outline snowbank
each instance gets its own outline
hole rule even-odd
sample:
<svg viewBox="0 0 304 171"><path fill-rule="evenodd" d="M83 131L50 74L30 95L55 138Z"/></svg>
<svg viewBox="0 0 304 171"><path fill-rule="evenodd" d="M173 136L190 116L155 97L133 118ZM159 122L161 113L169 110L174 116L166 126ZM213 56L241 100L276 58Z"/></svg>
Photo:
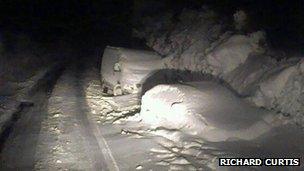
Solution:
<svg viewBox="0 0 304 171"><path fill-rule="evenodd" d="M159 17L152 17L143 19L143 23L145 27L136 30L135 35L139 37L147 40L147 45L151 47L156 51L162 55L166 56L170 54L178 52L182 52L187 49L192 45L196 43L201 44L201 49L207 48L211 43L219 38L223 31L226 26L224 23L224 18L219 16L213 11L205 7L203 7L200 11L185 9L182 12L177 18L174 18L174 15L170 13L163 14L163 16Z"/></svg>
<svg viewBox="0 0 304 171"><path fill-rule="evenodd" d="M233 16L235 29L228 30L224 19L219 19L215 13L206 8L200 11L186 10L175 17L169 14L149 21L147 27L137 31L141 37L147 39L147 45L163 56L164 72L160 74L167 77L156 77L160 80L146 79L146 83L154 86L148 86L147 91L142 98L141 110L139 116L143 125L147 125L148 130L140 130L140 134L145 131L164 138L160 143L168 149L173 157L167 162L171 164L179 160L186 160L196 166L207 166L206 161L213 162L213 166L218 166L214 159L225 155L236 155L240 157L265 156L286 156L295 154L302 155L303 150L299 150L301 145L302 132L297 125L290 121L291 118L304 126L304 61L297 58L282 59L280 55L267 46L267 35L261 31L246 33L246 31L251 30L247 24L247 17L245 11L239 11ZM211 76L213 81L201 81L198 77ZM180 77L182 72L188 72L191 76L185 79ZM193 148L188 148L187 142L194 143ZM199 80L202 82L190 82L194 80ZM158 71L152 74L157 76ZM181 152L186 149L185 155ZM214 170L218 167L210 167ZM193 163L192 159L198 160ZM174 77L179 77L175 81Z"/></svg>
<svg viewBox="0 0 304 171"><path fill-rule="evenodd" d="M146 29L146 27L141 30L137 31L142 37L146 39L148 45L156 51L164 56L163 60L166 68L170 69L195 72L200 72L204 74L210 74L220 79L241 96L246 97L252 104L269 109L288 115L294 116L296 121L301 122L304 126L303 91L303 62L298 59L289 57L291 60L283 60L279 62L274 58L279 55L267 46L267 37L264 32L260 31L245 33L246 28L247 16L244 11L237 11L230 19L234 18L234 23L230 23L230 25L234 24L235 28L229 28L225 18L219 18L215 12L205 7L197 11L186 9L175 18L168 14L157 19L147 21L149 27L154 25L148 22L154 22L158 27Z"/></svg>
<svg viewBox="0 0 304 171"><path fill-rule="evenodd" d="M7 96L0 94L0 134L12 124L14 117L14 115L25 107L32 106L31 98L35 92L39 88L55 77L56 77L56 74L62 70L62 65L60 64L54 64L54 65L39 71L33 76L24 82L18 82L20 83L12 82L7 82L6 86L7 84L8 89L13 89L15 90L12 95L8 96Z"/></svg>
<svg viewBox="0 0 304 171"><path fill-rule="evenodd" d="M20 102L13 98L5 96L0 96L0 134L4 133L3 132L9 124L11 120L14 113L18 111L18 107L20 104Z"/></svg>
<svg viewBox="0 0 304 171"><path fill-rule="evenodd" d="M270 75L275 69L279 63L275 60L268 56L262 54L258 55L253 55L251 54L242 65L240 65L228 74L224 75L222 79L226 81L239 95L244 96L248 96L252 94L258 87L260 80L261 80L268 75Z"/></svg>
<svg viewBox="0 0 304 171"><path fill-rule="evenodd" d="M190 82L184 85L180 84L168 85L159 85L146 92L142 99L142 105L140 115L144 123L148 124L155 129L161 128L171 130L179 130L187 134L200 137L210 141L218 142L219 141L224 141L232 138L248 140L254 139L270 130L274 126L273 122L275 118L274 114L264 110L253 107L234 95L232 92L224 87L212 82L208 82Z"/></svg>
<svg viewBox="0 0 304 171"><path fill-rule="evenodd" d="M208 53L206 57L206 62L205 64L207 68L211 71L213 75L220 76L220 77L225 75L229 73L235 69L246 61L250 54L255 53L257 53L264 50L262 48L259 44L260 42L264 37L264 36L262 32L256 32L247 36L245 35L234 35L229 38L221 43Z"/></svg>
<svg viewBox="0 0 304 171"><path fill-rule="evenodd" d="M260 106L275 110L284 114L293 116L296 122L301 123L301 125L304 125L304 114L303 116L304 108L304 74L303 70L304 62L303 60L295 64L287 67L274 73L262 81L259 85L259 89L256 90L254 95L250 99L255 105Z"/></svg>
<svg viewBox="0 0 304 171"><path fill-rule="evenodd" d="M199 71L206 73L211 74L217 77L222 77L226 75L235 69L246 61L250 54L256 53L257 54L263 52L264 50L260 43L264 38L264 32L255 32L248 35L231 35L227 34L223 35L221 39L215 42L211 45L207 49L199 44L195 44L188 49L183 52L180 56L168 56L166 60L166 65L171 68L182 70Z"/></svg>

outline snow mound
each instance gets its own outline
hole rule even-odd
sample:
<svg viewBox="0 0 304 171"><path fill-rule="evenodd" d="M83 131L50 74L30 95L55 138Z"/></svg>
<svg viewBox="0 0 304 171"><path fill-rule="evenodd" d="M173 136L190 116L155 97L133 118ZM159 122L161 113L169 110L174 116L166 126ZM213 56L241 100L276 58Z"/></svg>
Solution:
<svg viewBox="0 0 304 171"><path fill-rule="evenodd" d="M257 55L263 53L264 49L261 43L264 39L264 33L260 31L246 35L242 35L238 34L234 35L230 35L229 33L224 34L220 39L216 41L211 44L208 44L201 42L205 40L198 41L185 50L179 55L174 54L167 57L163 59L167 67L171 69L185 70L196 71L200 71L207 74L211 74L217 77L223 77L227 75L241 65L244 64L248 57L253 54ZM208 45L207 47L204 45Z"/></svg>
<svg viewBox="0 0 304 171"><path fill-rule="evenodd" d="M184 71L199 72L208 75L210 74L216 78L221 80L240 96L245 97L256 106L266 108L284 114L285 116L290 115L295 119L295 121L304 125L303 92L303 62L289 57L289 60L276 61L276 58L283 58L278 53L268 47L265 33L261 31L250 33L246 33L247 22L248 18L245 11L237 11L232 17L235 28L228 30L227 24L225 18L219 18L215 12L207 8L203 8L199 11L184 9L181 14L176 16L178 20L174 20L173 14L153 20L160 27L150 28L149 32L145 29L140 30L142 37L146 39L147 45L165 57L164 60L165 68Z"/></svg>
<svg viewBox="0 0 304 171"><path fill-rule="evenodd" d="M270 130L275 125L274 122L275 118L274 114L264 110L253 107L246 103L236 96L229 90L222 86L212 82L203 81L205 82L190 82L186 84L163 85L159 85L146 92L142 99L142 103L140 115L144 123L149 124L152 128L157 129L161 128L181 131L187 134L200 137L210 141L224 141L233 138L249 140L256 138Z"/></svg>
<svg viewBox="0 0 304 171"><path fill-rule="evenodd" d="M164 56L177 52L182 52L198 41L201 41L201 44L206 48L215 40L219 37L226 26L223 23L222 18L218 17L215 12L205 7L204 7L199 11L187 9L184 9L178 17L174 19L174 15L169 13L166 14L162 17L156 16L158 17L144 19L143 23L146 27L136 31L136 35L147 40L147 45L151 47L160 54ZM180 21L175 23L174 20Z"/></svg>
<svg viewBox="0 0 304 171"><path fill-rule="evenodd" d="M304 124L304 118L303 114L304 110L304 92L303 94L304 86L304 74L303 70L304 62L303 60L297 63L297 64L283 68L265 79L259 84L259 89L255 93L250 99L258 106L262 106L271 109L273 109L287 115L292 115L298 123Z"/></svg>
<svg viewBox="0 0 304 171"><path fill-rule="evenodd" d="M247 36L243 35L234 35L217 46L206 56L206 62L205 64L210 71L211 71L213 75L219 76L223 76L228 73L229 73L245 62L249 55L253 53L263 52L263 48L259 45L260 41L264 38L264 36L263 32L256 32Z"/></svg>
<svg viewBox="0 0 304 171"><path fill-rule="evenodd" d="M272 59L270 56L261 54L259 55L253 54L255 55L249 55L249 56L243 64L238 66L238 67L228 74L223 77L223 81L224 80L239 94L243 96L248 96L252 94L258 87L259 82L266 76L271 74L276 69L279 64L276 60Z"/></svg>

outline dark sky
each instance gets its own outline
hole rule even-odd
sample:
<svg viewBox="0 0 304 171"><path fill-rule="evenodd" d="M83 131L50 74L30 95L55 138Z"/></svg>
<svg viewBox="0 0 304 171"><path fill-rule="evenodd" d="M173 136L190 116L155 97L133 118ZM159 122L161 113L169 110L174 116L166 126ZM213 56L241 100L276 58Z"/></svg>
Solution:
<svg viewBox="0 0 304 171"><path fill-rule="evenodd" d="M236 1L232 0L216 0L211 3L215 7L219 8L219 11L226 13L230 13L238 9L243 9L247 12L250 17L252 27L265 30L267 33L268 38L271 42L273 46L279 49L283 49L289 51L301 51L303 54L304 40L304 0L240 0Z"/></svg>
<svg viewBox="0 0 304 171"><path fill-rule="evenodd" d="M92 41L107 41L111 36L114 40L116 35L121 35L116 37L116 39L122 36L128 36L130 31L128 27L126 27L130 13L131 1L119 1L115 0L101 1L72 0L68 1L62 0L18 0L1 0L0 18L1 22L0 25L0 29L7 32L24 33L39 41L52 41L55 39L63 39L67 41L81 43L89 40Z"/></svg>
<svg viewBox="0 0 304 171"><path fill-rule="evenodd" d="M96 44L98 42L113 42L127 44L130 39L133 21L132 15L134 8L134 2L141 4L147 4L148 8L146 8L147 14L159 13L162 10L173 10L178 13L183 7L194 8L198 8L205 3L216 9L224 15L232 15L236 9L245 9L250 16L253 27L257 29L262 28L267 31L269 37L274 45L280 48L284 47L301 49L304 44L303 29L304 31L303 16L304 0L274 0L204 0L170 0L161 1L153 0L101 0L97 1L89 0L0 0L0 30L3 34L7 32L14 33L24 33L40 41L52 41L55 39L61 39L77 44L90 41Z"/></svg>

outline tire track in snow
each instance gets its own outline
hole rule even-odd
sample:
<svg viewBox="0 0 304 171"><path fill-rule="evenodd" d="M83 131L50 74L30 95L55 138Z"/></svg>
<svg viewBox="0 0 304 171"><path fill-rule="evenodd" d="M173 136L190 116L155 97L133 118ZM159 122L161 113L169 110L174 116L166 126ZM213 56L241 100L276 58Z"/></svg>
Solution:
<svg viewBox="0 0 304 171"><path fill-rule="evenodd" d="M110 171L118 171L120 170L115 159L107 142L100 131L100 130L96 124L94 123L93 122L92 118L91 118L88 113L87 118L88 116L88 121L91 127L91 129L93 133L96 138L97 144L98 142L99 147L101 150L105 159L107 166Z"/></svg>
<svg viewBox="0 0 304 171"><path fill-rule="evenodd" d="M94 165L96 170L102 170L106 169L101 165L106 165L108 170L113 171L118 171L120 170L114 157L113 156L108 144L100 131L99 127L95 123L90 115L90 111L86 109L90 108L87 106L85 98L85 93L83 89L83 84L81 81L83 77L82 74L85 73L83 67L82 69L80 65L78 65L76 75L75 74L76 80L76 86L75 88L79 90L77 94L77 97L83 99L77 102L80 104L78 105L83 107L78 110L81 112L77 112L76 116L79 121L83 124L82 136L85 137L86 146L87 146L89 151L88 152L89 154L93 154L93 160L95 160L95 164Z"/></svg>

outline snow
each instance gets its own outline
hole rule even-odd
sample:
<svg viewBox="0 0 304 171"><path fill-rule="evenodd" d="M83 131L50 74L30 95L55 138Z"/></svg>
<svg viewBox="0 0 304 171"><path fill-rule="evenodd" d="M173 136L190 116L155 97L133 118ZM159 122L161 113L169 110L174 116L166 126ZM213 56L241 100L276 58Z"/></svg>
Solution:
<svg viewBox="0 0 304 171"><path fill-rule="evenodd" d="M215 12L203 6L201 10L194 10L184 9L180 14L176 16L179 20L173 20L172 15L168 15L147 21L147 26L151 26L152 21L160 27L145 29L137 30L146 41L149 46L159 53L164 56L163 60L166 68L178 71L186 71L202 73L206 75L212 75L214 78L219 79L233 91L239 95L246 98L249 102L258 107L262 107L285 115L289 115L299 124L304 126L303 105L303 62L293 56L281 55L267 45L267 35L262 31L248 32L247 23L248 18L246 12L241 10L235 12L233 16L229 16L234 20L235 29L228 29L227 25L230 25L225 18L219 18ZM277 62L276 57L284 59ZM283 58L289 57L287 60Z"/></svg>
<svg viewBox="0 0 304 171"><path fill-rule="evenodd" d="M182 52L193 44L199 41L204 42L204 47L206 48L215 40L221 35L223 31L226 26L223 22L224 18L220 17L213 11L205 7L203 7L200 11L185 9L182 12L178 17L178 23L174 23L173 20L176 20L173 14L168 13L163 15L162 17L156 16L156 18L151 17L143 20L143 24L147 27L142 28L136 30L136 36L147 39L147 45L153 48L155 51L164 56L177 52Z"/></svg>
<svg viewBox="0 0 304 171"><path fill-rule="evenodd" d="M284 68L280 71L275 73L268 77L260 83L259 88L252 97L249 98L252 102L258 106L260 106L275 110L286 115L291 115L295 121L299 124L303 125L304 123L303 115L304 107L304 96L303 92L304 84L304 76L301 67L303 64L303 60L295 64Z"/></svg>
<svg viewBox="0 0 304 171"><path fill-rule="evenodd" d="M103 83L103 86L108 88L109 90L113 90L113 95L120 95L123 93L136 93L140 91L141 85L146 78L151 75L153 71L163 68L163 62L161 61L161 57L154 52L151 51L137 50L115 47L108 46L105 50L102 58L101 75ZM110 91L107 93L111 94Z"/></svg>
<svg viewBox="0 0 304 171"><path fill-rule="evenodd" d="M164 128L170 130L179 130L187 134L200 137L209 141L217 142L218 141L224 141L233 138L248 140L254 139L255 138L270 130L274 125L272 122L275 117L274 113L262 110L251 106L236 96L224 87L212 82L190 82L183 85L179 84L169 85L159 85L146 92L142 99L142 103L140 115L144 123L151 125L152 128Z"/></svg>
<svg viewBox="0 0 304 171"><path fill-rule="evenodd" d="M122 75L121 82L122 89L129 93L136 93L140 92L142 85L148 77L149 78L154 73L158 70L164 68L164 65L162 60L158 59L159 60L151 60L131 61L121 61L121 65L122 69L121 74Z"/></svg>
<svg viewBox="0 0 304 171"><path fill-rule="evenodd" d="M45 78L50 72L54 72L54 70L56 70L58 66L54 65L47 68L41 69L35 73L32 77L28 78L26 81L20 82L4 81L3 85L0 85L0 133L1 133L11 124L13 117L14 114L24 107L33 105L31 101L32 93L34 90L35 92L37 88L42 82L46 82Z"/></svg>
<svg viewBox="0 0 304 171"><path fill-rule="evenodd" d="M228 169L217 167L217 159L224 156L228 157L235 156L241 157L248 156L288 156L295 153L301 156L304 152L301 147L303 134L301 129L294 122L304 125L304 96L303 92L304 86L304 61L289 55L289 59L278 60L274 59L281 55L267 46L267 36L263 31L247 32L247 16L245 11L237 11L234 15L234 30L228 30L224 18L218 18L215 12L207 8L203 8L198 11L185 9L181 14L176 16L178 20L173 21L173 16L169 14L146 22L148 27L137 30L138 34L147 41L148 45L164 57L159 63L146 60L139 62L132 61L129 66L125 66L127 72L123 79L132 81L134 73L141 74L145 67L151 72L151 77L143 81L145 90L142 98L140 113L134 117L141 127L131 131L124 131L124 133L137 133L144 137L150 135L161 137L158 141L166 150L152 150L160 160L159 165L169 165L171 169L190 170L205 170ZM156 67L149 67L152 62ZM286 150L281 148L286 146Z"/></svg>
<svg viewBox="0 0 304 171"><path fill-rule="evenodd" d="M259 46L259 43L263 37L264 37L262 32L256 32L247 36L243 35L234 35L232 36L227 40L223 42L212 50L206 57L206 65L212 70L212 74L218 76L226 75L228 73L232 71L245 62L251 53L262 51L262 47Z"/></svg>
<svg viewBox="0 0 304 171"><path fill-rule="evenodd" d="M301 129L295 125L289 122L282 116L270 111L252 106L223 86L213 82L203 81L205 82L189 82L181 84L165 85L159 85L146 92L142 100L142 108L140 113L141 123L148 126L148 131L156 136L163 137L157 141L167 150L159 149L150 149L160 160L159 165L167 165L184 170L191 168L194 170L209 170L230 169L223 167L218 167L218 157L260 157L301 156L304 151L301 140L304 135ZM250 168L239 168L250 170Z"/></svg>
<svg viewBox="0 0 304 171"><path fill-rule="evenodd" d="M277 62L269 56L263 55L250 55L247 59L243 64L239 66L230 73L224 76L223 79L224 80L231 85L237 93L243 96L247 96L257 89L260 80L274 71L278 64L278 62Z"/></svg>
<svg viewBox="0 0 304 171"><path fill-rule="evenodd" d="M258 55L264 52L264 47L260 44L264 39L264 33L260 31L246 35L242 35L238 34L234 35L230 35L229 33L224 34L220 39L212 43L208 42L204 39L202 39L192 44L179 55L175 54L167 56L164 60L167 67L171 69L184 70L196 71L200 71L204 73L211 74L217 77L223 77L231 72L244 63L250 55L254 54Z"/></svg>
<svg viewBox="0 0 304 171"><path fill-rule="evenodd" d="M290 67L280 72L275 74L260 84L260 88L258 92L256 93L261 94L264 96L264 97L265 98L258 103L262 103L258 106L265 106L270 105L266 103L272 103L270 100L275 98L279 96L287 82L289 78L295 71L296 68L293 66L294 67Z"/></svg>

